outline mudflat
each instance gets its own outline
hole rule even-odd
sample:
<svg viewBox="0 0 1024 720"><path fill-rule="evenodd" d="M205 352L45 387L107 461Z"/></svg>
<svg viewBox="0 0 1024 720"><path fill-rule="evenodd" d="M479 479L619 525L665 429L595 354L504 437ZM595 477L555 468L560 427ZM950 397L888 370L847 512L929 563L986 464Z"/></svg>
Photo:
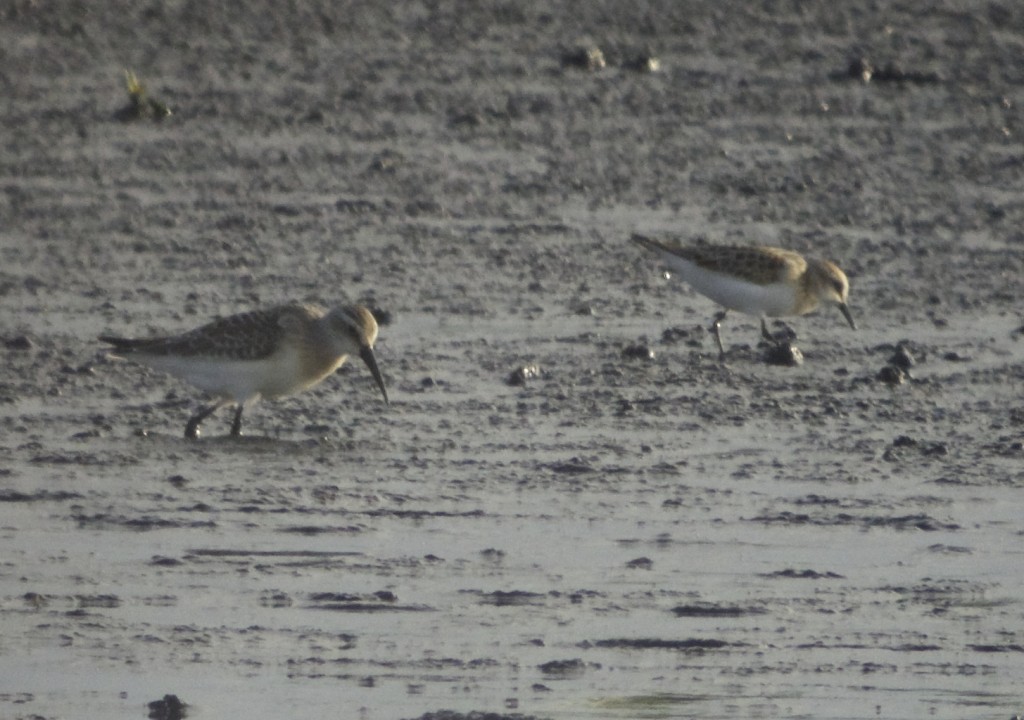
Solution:
<svg viewBox="0 0 1024 720"><path fill-rule="evenodd" d="M1024 8L1012 2L696 2L148 3L0 2L0 646L0 717L474 718L1000 718L1021 714L1024 670L1024 314L1024 126ZM96 336L180 332L220 316L290 300L366 303L382 324L376 352L392 402L387 407L358 359L309 392L248 410L243 438L229 438L230 412L208 418L199 441L183 439L184 424L203 399L185 383L106 356ZM854 332L833 307L768 328L795 335L805 362L796 367L767 363L757 319L732 314L723 325L725 365L707 329L717 307L671 277L630 235L780 246L836 262L850 277Z"/></svg>

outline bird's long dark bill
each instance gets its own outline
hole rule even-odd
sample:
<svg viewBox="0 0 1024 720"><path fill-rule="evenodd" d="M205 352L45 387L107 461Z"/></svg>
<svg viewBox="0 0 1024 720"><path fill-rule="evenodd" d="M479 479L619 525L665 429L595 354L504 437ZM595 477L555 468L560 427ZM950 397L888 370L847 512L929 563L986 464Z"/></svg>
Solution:
<svg viewBox="0 0 1024 720"><path fill-rule="evenodd" d="M857 328L856 324L846 304L840 304L839 308L845 318L852 329L856 330Z"/></svg>
<svg viewBox="0 0 1024 720"><path fill-rule="evenodd" d="M360 356L369 369L375 380L383 396L385 403L389 405L389 401L384 381L376 362L372 348L366 346L360 352Z"/></svg>

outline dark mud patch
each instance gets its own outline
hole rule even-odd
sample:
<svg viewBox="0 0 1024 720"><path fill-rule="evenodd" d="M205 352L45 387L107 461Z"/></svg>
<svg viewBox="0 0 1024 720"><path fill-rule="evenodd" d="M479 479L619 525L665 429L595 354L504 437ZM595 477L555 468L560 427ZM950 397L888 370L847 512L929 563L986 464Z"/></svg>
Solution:
<svg viewBox="0 0 1024 720"><path fill-rule="evenodd" d="M619 638L593 641L593 646L601 648L609 648L635 650L670 650L691 653L699 653L710 650L718 650L733 647L743 647L744 643L733 643L717 639L695 638L675 640L660 638Z"/></svg>
<svg viewBox="0 0 1024 720"><path fill-rule="evenodd" d="M749 521L767 524L829 526L851 526L887 528L901 531L918 530L930 532L959 530L960 526L956 523L941 521L924 514L915 514L891 517L866 515L860 516L844 513L839 513L832 515L816 515L784 511L774 514L756 516Z"/></svg>
<svg viewBox="0 0 1024 720"><path fill-rule="evenodd" d="M509 606L542 605L546 600L548 596L544 594L540 593L525 591L497 591L485 593L480 593L480 602L497 606Z"/></svg>
<svg viewBox="0 0 1024 720"><path fill-rule="evenodd" d="M796 570L798 569L787 568L787 569L764 573L763 576L769 578L812 580L829 579L844 579L841 574L830 571L818 571L811 569Z"/></svg>
<svg viewBox="0 0 1024 720"><path fill-rule="evenodd" d="M426 605L415 605L401 604L395 594L389 591L378 591L374 593L359 594L328 592L311 593L307 596L304 607L308 609L356 613L405 612L424 612L434 610Z"/></svg>
<svg viewBox="0 0 1024 720"><path fill-rule="evenodd" d="M20 503L45 502L60 502L81 499L82 495L78 493L66 491L53 491L41 490L29 493L12 490L0 489L0 502Z"/></svg>
<svg viewBox="0 0 1024 720"><path fill-rule="evenodd" d="M298 535L310 537L325 535L344 535L357 534L366 530L366 527L354 526L328 526L297 525L279 528L278 532Z"/></svg>
<svg viewBox="0 0 1024 720"><path fill-rule="evenodd" d="M105 529L120 528L142 532L169 529L211 529L216 527L216 522L208 520L177 520L166 518L148 516L138 517L130 517L102 513L94 515L74 514L73 518L78 525L83 528Z"/></svg>
<svg viewBox="0 0 1024 720"><path fill-rule="evenodd" d="M571 658L573 659L553 660L540 664L538 668L544 676L549 679L563 679L582 676L586 672L587 664L580 658Z"/></svg>
<svg viewBox="0 0 1024 720"><path fill-rule="evenodd" d="M767 610L761 607L747 607L701 603L702 604L680 605L671 608L671 612L677 617L698 618L735 618L765 614Z"/></svg>

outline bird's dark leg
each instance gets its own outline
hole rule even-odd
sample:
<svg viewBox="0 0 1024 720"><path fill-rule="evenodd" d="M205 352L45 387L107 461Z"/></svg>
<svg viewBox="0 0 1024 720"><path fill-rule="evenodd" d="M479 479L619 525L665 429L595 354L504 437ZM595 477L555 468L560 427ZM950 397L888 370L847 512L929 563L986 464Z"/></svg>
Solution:
<svg viewBox="0 0 1024 720"><path fill-rule="evenodd" d="M232 424L231 431L231 436L236 437L241 436L241 421L244 404L239 403L236 410Z"/></svg>
<svg viewBox="0 0 1024 720"><path fill-rule="evenodd" d="M710 329L714 336L720 352L720 361L724 361L725 357L725 353L720 334L720 323L727 315L728 310L723 310L715 315Z"/></svg>
<svg viewBox="0 0 1024 720"><path fill-rule="evenodd" d="M195 439L199 437L199 424L223 405L223 402L218 402L204 407L191 418L187 423L184 435L186 439Z"/></svg>
<svg viewBox="0 0 1024 720"><path fill-rule="evenodd" d="M761 319L761 327L762 337L766 340L771 343L776 343L775 339L770 333L767 328L766 323L763 316Z"/></svg>

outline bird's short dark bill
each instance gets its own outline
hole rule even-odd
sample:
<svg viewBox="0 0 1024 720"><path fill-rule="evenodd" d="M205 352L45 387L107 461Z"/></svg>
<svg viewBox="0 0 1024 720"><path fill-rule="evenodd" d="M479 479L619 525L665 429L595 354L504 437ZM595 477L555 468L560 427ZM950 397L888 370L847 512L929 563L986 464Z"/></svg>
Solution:
<svg viewBox="0 0 1024 720"><path fill-rule="evenodd" d="M383 396L385 403L389 405L389 401L384 381L377 365L373 351L371 347L367 346L360 351L360 356L371 372Z"/></svg>

